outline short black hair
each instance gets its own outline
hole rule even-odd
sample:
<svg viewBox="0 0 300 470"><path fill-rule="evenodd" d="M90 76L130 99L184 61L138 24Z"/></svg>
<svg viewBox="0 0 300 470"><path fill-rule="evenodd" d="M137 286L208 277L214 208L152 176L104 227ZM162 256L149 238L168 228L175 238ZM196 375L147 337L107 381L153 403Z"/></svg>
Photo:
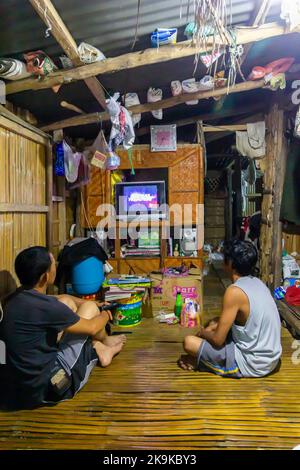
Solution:
<svg viewBox="0 0 300 470"><path fill-rule="evenodd" d="M51 266L51 259L49 251L45 247L39 246L35 246L26 249L20 252L17 256L15 260L15 271L23 287L27 289L32 289L38 282L41 276L47 272L48 272Z"/></svg>
<svg viewBox="0 0 300 470"><path fill-rule="evenodd" d="M251 242L234 239L229 241L224 244L224 259L227 265L231 260L232 267L239 275L243 276L254 275L255 273L255 267L257 262L258 256L257 251L254 245Z"/></svg>

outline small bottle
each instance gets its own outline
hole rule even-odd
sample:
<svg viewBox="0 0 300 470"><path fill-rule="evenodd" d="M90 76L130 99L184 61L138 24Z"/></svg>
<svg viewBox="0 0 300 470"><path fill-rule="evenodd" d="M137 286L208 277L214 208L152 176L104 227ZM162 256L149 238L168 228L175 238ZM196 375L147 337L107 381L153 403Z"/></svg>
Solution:
<svg viewBox="0 0 300 470"><path fill-rule="evenodd" d="M178 290L176 297L175 307L174 312L176 317L180 320L181 314L183 303L183 302L180 290L179 292Z"/></svg>
<svg viewBox="0 0 300 470"><path fill-rule="evenodd" d="M174 257L178 257L179 255L179 251L178 244L175 245L174 254L173 252Z"/></svg>

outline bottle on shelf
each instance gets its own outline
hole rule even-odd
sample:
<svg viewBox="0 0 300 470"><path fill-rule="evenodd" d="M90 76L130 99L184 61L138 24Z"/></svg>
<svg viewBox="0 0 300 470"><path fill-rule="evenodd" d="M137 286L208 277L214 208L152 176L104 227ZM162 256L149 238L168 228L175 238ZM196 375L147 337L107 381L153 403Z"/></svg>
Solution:
<svg viewBox="0 0 300 470"><path fill-rule="evenodd" d="M175 247L173 254L174 257L178 257L179 255L179 251L178 244L176 244Z"/></svg>

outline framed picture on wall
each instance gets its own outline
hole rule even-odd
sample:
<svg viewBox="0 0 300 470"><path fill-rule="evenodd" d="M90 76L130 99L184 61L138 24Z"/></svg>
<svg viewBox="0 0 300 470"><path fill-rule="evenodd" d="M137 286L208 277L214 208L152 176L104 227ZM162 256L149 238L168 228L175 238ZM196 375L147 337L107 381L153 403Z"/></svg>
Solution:
<svg viewBox="0 0 300 470"><path fill-rule="evenodd" d="M157 125L151 126L151 152L169 151L173 152L177 150L177 142L176 123L171 125Z"/></svg>

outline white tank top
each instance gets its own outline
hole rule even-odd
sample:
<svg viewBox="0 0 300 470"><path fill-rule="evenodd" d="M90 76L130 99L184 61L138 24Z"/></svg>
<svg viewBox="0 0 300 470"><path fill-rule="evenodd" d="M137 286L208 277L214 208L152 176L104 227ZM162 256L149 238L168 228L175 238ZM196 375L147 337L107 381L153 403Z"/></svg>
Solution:
<svg viewBox="0 0 300 470"><path fill-rule="evenodd" d="M250 306L250 313L245 326L232 325L232 335L235 346L235 355L236 361L243 376L248 377L260 377L266 375L271 372L276 368L282 352L281 343L281 325L278 310L275 302L269 290L265 284L257 278L250 276L239 278L234 284L235 287L239 287L248 297Z"/></svg>

